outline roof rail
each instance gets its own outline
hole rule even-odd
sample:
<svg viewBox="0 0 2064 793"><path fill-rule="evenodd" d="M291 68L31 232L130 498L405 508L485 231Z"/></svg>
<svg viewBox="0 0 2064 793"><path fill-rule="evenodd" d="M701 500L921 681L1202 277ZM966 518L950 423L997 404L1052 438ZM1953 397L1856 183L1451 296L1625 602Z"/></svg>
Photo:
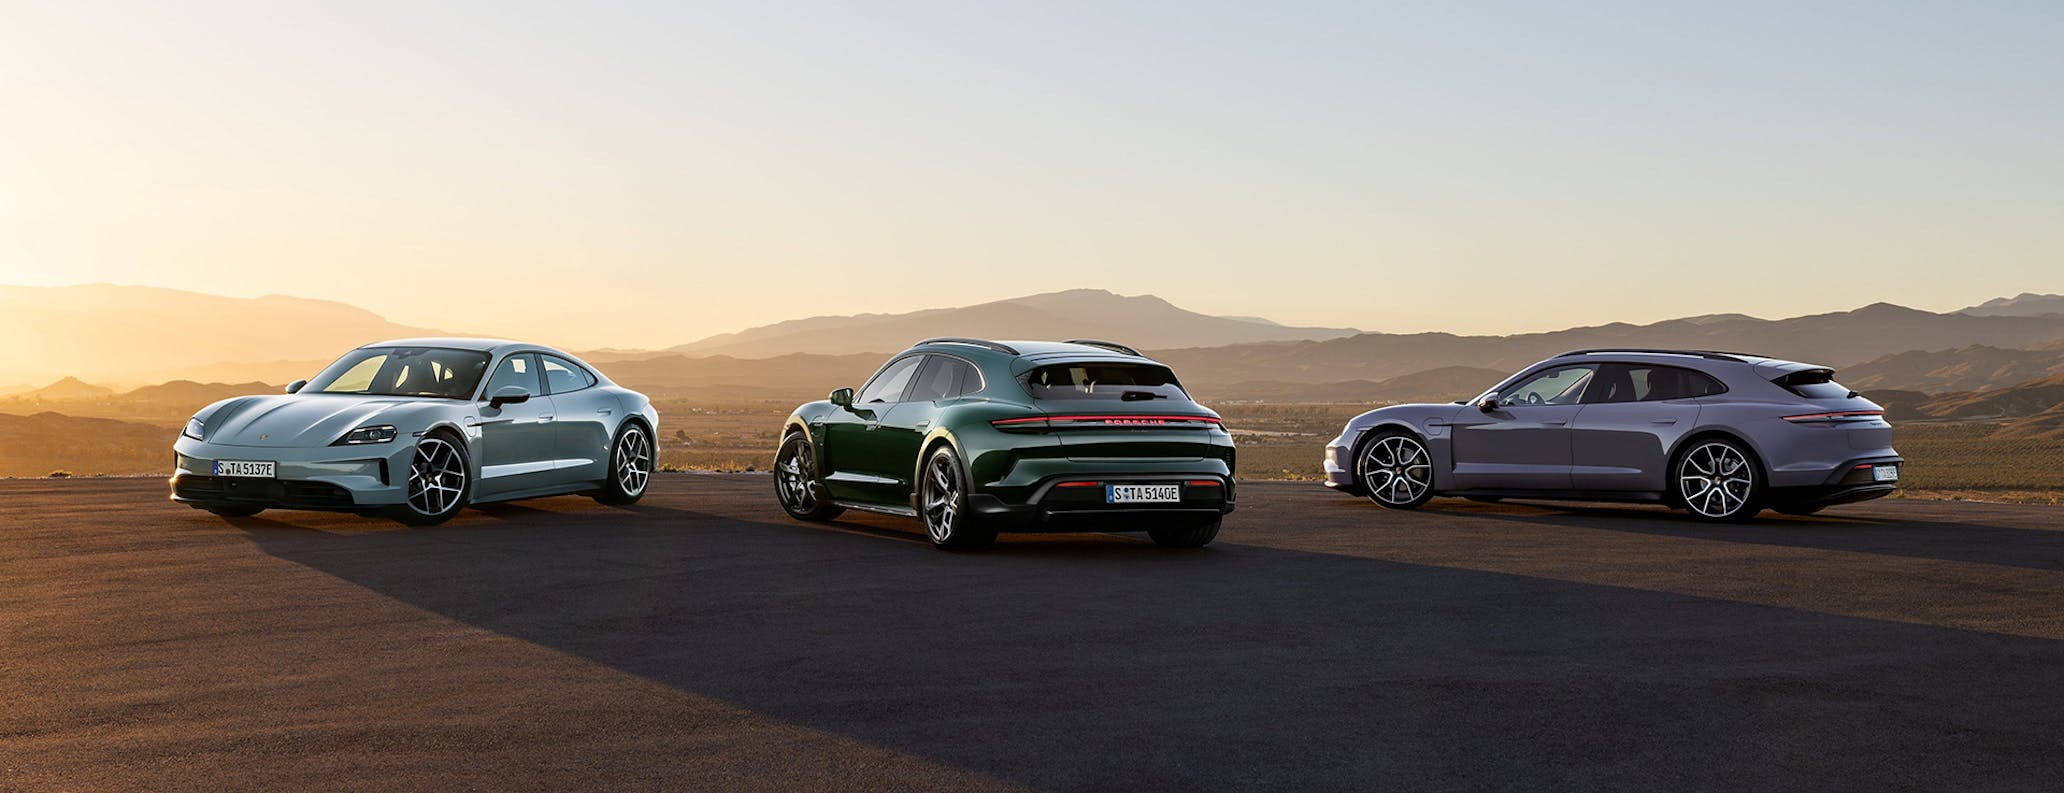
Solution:
<svg viewBox="0 0 2064 793"><path fill-rule="evenodd" d="M1066 343L1097 347L1137 357L1144 357L1137 350L1125 345L1107 341L1092 339L1069 339Z"/></svg>
<svg viewBox="0 0 2064 793"><path fill-rule="evenodd" d="M959 337L936 337L923 340L912 346L922 346L932 344L960 344L980 347L1015 356L1021 354L1017 349L997 342L979 339Z"/></svg>
<svg viewBox="0 0 2064 793"><path fill-rule="evenodd" d="M1584 355L1620 353L1681 355L1717 360L1736 362L1747 362L1745 354L1697 350L1639 348L1614 347L1610 348L1581 349L1564 352L1553 357L1560 358Z"/></svg>

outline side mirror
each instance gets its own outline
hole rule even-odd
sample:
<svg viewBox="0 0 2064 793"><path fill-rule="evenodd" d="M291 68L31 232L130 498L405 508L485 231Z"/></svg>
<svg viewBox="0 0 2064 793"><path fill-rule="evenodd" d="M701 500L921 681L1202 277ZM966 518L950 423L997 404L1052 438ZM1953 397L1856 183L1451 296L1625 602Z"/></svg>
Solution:
<svg viewBox="0 0 2064 793"><path fill-rule="evenodd" d="M306 386L308 382L306 379L298 379L285 386L284 391L287 394L296 394Z"/></svg>
<svg viewBox="0 0 2064 793"><path fill-rule="evenodd" d="M1497 409L1500 405L1498 395L1495 391L1486 395L1475 404L1481 412L1490 413Z"/></svg>
<svg viewBox="0 0 2064 793"><path fill-rule="evenodd" d="M841 407L849 408L853 403L855 395L854 390L850 388L840 388L830 393L829 398L830 402L835 405Z"/></svg>
<svg viewBox="0 0 2064 793"><path fill-rule="evenodd" d="M520 404L528 401L532 395L523 387L515 385L508 385L497 389L491 396L489 403L490 409L498 409L507 404Z"/></svg>

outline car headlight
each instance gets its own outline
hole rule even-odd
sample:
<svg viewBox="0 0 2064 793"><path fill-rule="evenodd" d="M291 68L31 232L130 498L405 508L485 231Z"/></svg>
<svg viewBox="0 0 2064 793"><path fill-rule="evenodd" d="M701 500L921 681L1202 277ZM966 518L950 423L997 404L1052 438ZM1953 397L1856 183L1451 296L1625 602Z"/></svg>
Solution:
<svg viewBox="0 0 2064 793"><path fill-rule="evenodd" d="M348 433L332 445L358 445L387 443L393 441L397 435L397 429L391 425L377 425L357 428Z"/></svg>
<svg viewBox="0 0 2064 793"><path fill-rule="evenodd" d="M182 431L183 436L197 440L204 440L204 424L197 418L191 418L186 424Z"/></svg>

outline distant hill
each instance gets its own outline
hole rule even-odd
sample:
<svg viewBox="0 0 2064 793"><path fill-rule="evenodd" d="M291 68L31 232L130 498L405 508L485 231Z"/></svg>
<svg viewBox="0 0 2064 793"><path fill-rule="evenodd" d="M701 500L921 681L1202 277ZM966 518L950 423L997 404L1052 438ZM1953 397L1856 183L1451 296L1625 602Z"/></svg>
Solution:
<svg viewBox="0 0 2064 793"><path fill-rule="evenodd" d="M1998 298L1962 310L1958 313L1980 316L2032 316L2064 314L2064 295L2024 293L2012 298Z"/></svg>
<svg viewBox="0 0 2064 793"><path fill-rule="evenodd" d="M81 381L79 378L67 376L47 386L29 390L8 396L6 400L11 402L36 403L63 402L110 397L115 393L114 389Z"/></svg>
<svg viewBox="0 0 2064 793"><path fill-rule="evenodd" d="M1124 296L1101 290L1080 289L1023 297L958 308L933 309L901 314L867 314L796 319L711 337L667 350L682 354L763 357L792 353L838 354L896 352L921 339L936 336L967 336L995 339L1099 338L1139 347L1215 346L1254 342L1337 338L1357 332L1346 328L1290 327L1249 317L1216 317L1182 309L1152 295Z"/></svg>
<svg viewBox="0 0 2064 793"><path fill-rule="evenodd" d="M2060 403L2041 413L2009 422L1993 433L1991 437L2003 439L2064 439L2064 403Z"/></svg>
<svg viewBox="0 0 2064 793"><path fill-rule="evenodd" d="M1970 419L2031 416L2049 411L2064 403L2064 373L2005 387L1984 391L1940 395L1922 404L1920 409L1929 415L1942 418Z"/></svg>
<svg viewBox="0 0 2064 793"><path fill-rule="evenodd" d="M1885 304L1876 304L1854 310L1776 320L1738 319L1697 322L1678 319L1639 326L1623 323L1513 336L1463 336L1441 333L1407 334L1367 334L1322 341L1258 343L1209 348L1154 350L1156 357L1173 365L1187 378L1234 382L1246 380L1317 383L1355 379L1384 380L1398 375L1450 366L1510 370L1565 351L1582 348L1651 347L1727 350L1771 355L1841 368L1909 350L1945 350L1979 345L2003 348L2030 348L2064 342L2064 317L2021 317L1938 314Z"/></svg>
<svg viewBox="0 0 2064 793"><path fill-rule="evenodd" d="M1976 345L1948 350L1902 352L1844 368L1839 374L1840 382L1861 390L1872 390L1889 387L1936 393L1985 390L2009 386L2064 372L2064 348L2020 350Z"/></svg>
<svg viewBox="0 0 2064 793"><path fill-rule="evenodd" d="M336 302L289 297L232 298L163 288L98 284L60 287L0 286L0 337L14 342L0 348L0 371L8 371L10 379L47 380L70 376L93 382L137 384L179 377L195 377L191 370L211 364L311 360L330 361L347 349L380 339L437 334L433 330L398 325L365 310Z"/></svg>
<svg viewBox="0 0 2064 793"><path fill-rule="evenodd" d="M258 382L232 384L177 381L116 393L109 389L68 379L50 388L0 398L0 414L30 415L54 410L75 417L107 418L156 424L178 424L201 407L223 399L246 395L279 393L282 387ZM62 397L40 396L52 393L60 385Z"/></svg>

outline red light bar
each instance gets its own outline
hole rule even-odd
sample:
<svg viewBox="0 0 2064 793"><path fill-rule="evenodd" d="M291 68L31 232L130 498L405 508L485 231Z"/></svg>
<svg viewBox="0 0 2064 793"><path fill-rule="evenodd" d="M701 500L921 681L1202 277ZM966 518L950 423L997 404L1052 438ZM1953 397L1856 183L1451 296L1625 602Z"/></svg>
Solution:
<svg viewBox="0 0 2064 793"><path fill-rule="evenodd" d="M1846 417L1858 417L1863 416L1882 417L1884 410L1860 410L1858 411L1844 411L1784 416L1784 420L1791 422L1831 421Z"/></svg>
<svg viewBox="0 0 2064 793"><path fill-rule="evenodd" d="M1221 486L1222 483L1216 480L1190 480L1184 483L1190 486L1211 487Z"/></svg>
<svg viewBox="0 0 2064 793"><path fill-rule="evenodd" d="M1056 415L1058 416L1026 417L992 420L992 425L1001 428L1108 426L1115 427L1138 426L1150 426L1201 427L1222 425L1222 420L1216 417L1196 415Z"/></svg>
<svg viewBox="0 0 2064 793"><path fill-rule="evenodd" d="M1068 481L1059 483L1055 487L1096 487L1102 483L1091 481Z"/></svg>

